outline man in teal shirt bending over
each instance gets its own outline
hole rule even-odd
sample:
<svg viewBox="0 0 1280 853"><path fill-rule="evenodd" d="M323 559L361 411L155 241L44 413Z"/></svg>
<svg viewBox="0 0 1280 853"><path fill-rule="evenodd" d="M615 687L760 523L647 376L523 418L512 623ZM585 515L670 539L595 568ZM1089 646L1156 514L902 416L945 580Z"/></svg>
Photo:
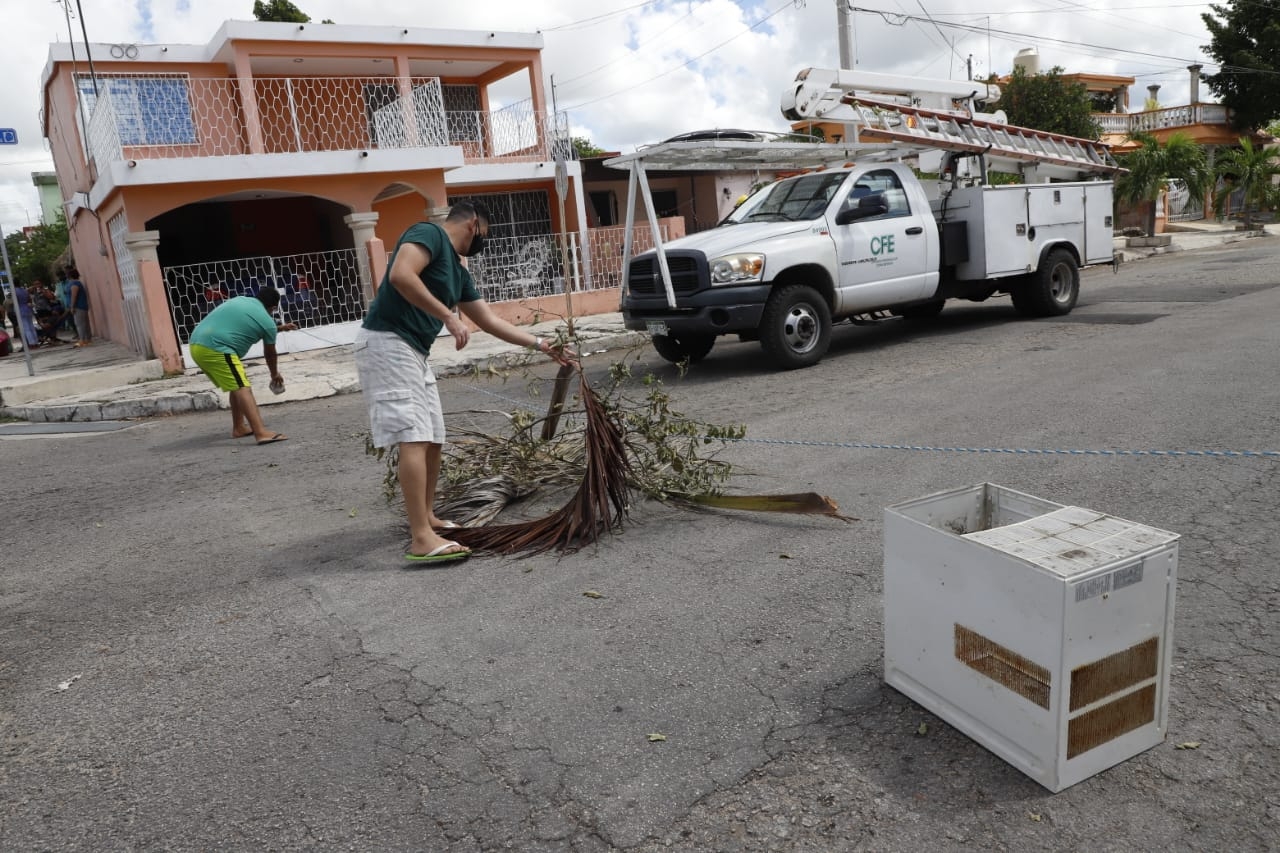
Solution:
<svg viewBox="0 0 1280 853"><path fill-rule="evenodd" d="M196 326L190 338L190 356L219 389L230 392L230 406L233 423L232 436L236 438L253 435L259 445L286 440L287 436L267 429L264 425L241 360L252 346L261 339L265 359L273 384L283 384L277 365L276 337L278 332L296 329L296 324L277 324L271 314L279 303L279 292L270 287L262 287L256 295L235 297L219 305Z"/></svg>

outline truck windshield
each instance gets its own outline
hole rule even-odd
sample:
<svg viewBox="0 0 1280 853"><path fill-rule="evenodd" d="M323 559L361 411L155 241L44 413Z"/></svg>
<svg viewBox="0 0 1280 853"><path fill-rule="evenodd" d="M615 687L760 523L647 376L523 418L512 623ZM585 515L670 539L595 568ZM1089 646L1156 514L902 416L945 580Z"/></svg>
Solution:
<svg viewBox="0 0 1280 853"><path fill-rule="evenodd" d="M822 216L847 175L844 171L803 175L779 182L761 191L759 200L754 197L742 206L747 209L739 216L735 214L732 218L736 222L813 220Z"/></svg>

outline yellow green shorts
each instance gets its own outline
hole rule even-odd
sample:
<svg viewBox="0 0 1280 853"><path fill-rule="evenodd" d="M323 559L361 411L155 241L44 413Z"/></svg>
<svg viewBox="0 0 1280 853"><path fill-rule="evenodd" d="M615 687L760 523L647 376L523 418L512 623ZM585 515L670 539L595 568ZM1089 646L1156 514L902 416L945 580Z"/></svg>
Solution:
<svg viewBox="0 0 1280 853"><path fill-rule="evenodd" d="M250 386L245 370L238 356L233 353L224 353L210 349L198 344L190 344L190 353L192 358L200 368L213 382L218 389L229 392Z"/></svg>

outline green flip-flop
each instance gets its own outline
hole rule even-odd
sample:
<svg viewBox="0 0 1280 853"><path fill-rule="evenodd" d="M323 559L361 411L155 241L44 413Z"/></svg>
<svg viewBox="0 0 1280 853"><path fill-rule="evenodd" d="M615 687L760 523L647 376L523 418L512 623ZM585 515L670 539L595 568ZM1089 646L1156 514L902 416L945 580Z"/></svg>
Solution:
<svg viewBox="0 0 1280 853"><path fill-rule="evenodd" d="M457 561L465 559L471 556L472 552L469 548L464 548L456 542L446 540L443 544L425 555L420 555L409 553L404 554L406 560L416 564L427 563L437 563ZM460 548L462 550L450 551L451 548Z"/></svg>

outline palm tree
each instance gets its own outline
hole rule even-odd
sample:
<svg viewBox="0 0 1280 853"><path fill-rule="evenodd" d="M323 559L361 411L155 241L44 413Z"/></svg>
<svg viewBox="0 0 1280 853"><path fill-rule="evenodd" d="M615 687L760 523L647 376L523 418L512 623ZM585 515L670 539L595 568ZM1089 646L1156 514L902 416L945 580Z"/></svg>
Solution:
<svg viewBox="0 0 1280 853"><path fill-rule="evenodd" d="M1181 179L1187 186L1192 198L1203 199L1215 184L1204 150L1187 133L1174 132L1163 145L1150 134L1138 132L1130 136L1131 140L1139 143L1141 147L1118 158L1120 165L1129 170L1117 180L1115 194L1118 201L1148 205L1146 232L1150 237L1155 235L1156 202L1170 180Z"/></svg>
<svg viewBox="0 0 1280 853"><path fill-rule="evenodd" d="M1244 224L1247 229L1252 230L1254 210L1266 207L1274 198L1273 178L1280 174L1280 163L1276 163L1277 151L1263 147L1255 148L1249 138L1243 137L1239 139L1240 147L1226 152L1217 160L1216 174L1224 180L1224 185L1215 195L1214 202L1215 212L1221 217L1232 192L1241 191L1244 197Z"/></svg>

